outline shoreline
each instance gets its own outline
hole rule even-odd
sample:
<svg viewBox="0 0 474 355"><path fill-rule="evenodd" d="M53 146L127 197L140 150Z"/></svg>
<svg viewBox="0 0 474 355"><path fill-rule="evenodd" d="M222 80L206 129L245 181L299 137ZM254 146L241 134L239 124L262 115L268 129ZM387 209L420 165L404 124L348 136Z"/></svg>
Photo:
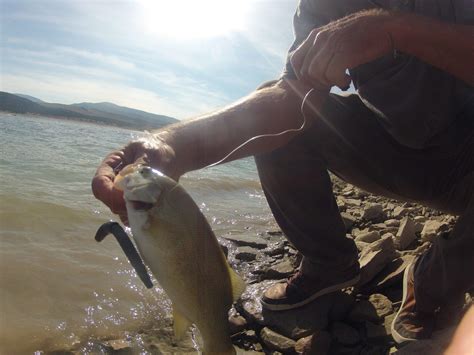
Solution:
<svg viewBox="0 0 474 355"><path fill-rule="evenodd" d="M247 235L243 232L238 236L226 236L218 240L227 252L230 264L246 279L247 289L231 310L230 315L233 342L244 354L296 354L317 352L323 354L405 354L418 353L441 354L450 341L455 326L464 311L474 302L467 294L464 306L445 315L447 329L436 332L432 339L415 342L398 349L390 334L390 324L401 303L401 281L404 269L414 257L430 247L433 240L452 229L457 218L408 202L402 203L369 194L333 177L334 192L346 227L347 235L354 239L359 252L359 259L361 266L361 282L358 286L323 296L311 303L298 309L282 312L273 312L262 310L259 300L260 295L270 284L284 280L295 271L301 257L278 229L258 235ZM82 354L95 351L107 354L127 354L196 353L195 344L191 333L177 345L173 340L172 321L171 317L166 320L167 326L156 328L151 326L136 333L108 339L90 339L69 349L58 349L63 354Z"/></svg>

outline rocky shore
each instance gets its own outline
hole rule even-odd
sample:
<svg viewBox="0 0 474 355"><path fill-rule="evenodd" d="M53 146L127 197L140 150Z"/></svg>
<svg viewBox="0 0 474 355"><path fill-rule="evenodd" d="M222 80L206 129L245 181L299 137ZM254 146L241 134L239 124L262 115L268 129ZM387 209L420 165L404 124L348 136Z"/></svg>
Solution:
<svg viewBox="0 0 474 355"><path fill-rule="evenodd" d="M438 315L438 329L432 339L409 344L398 349L391 337L390 325L401 303L403 271L413 258L429 248L433 240L450 232L456 220L453 216L442 214L414 203L403 203L372 195L334 178L333 182L338 205L342 214L348 237L353 238L359 251L359 260L361 267L361 279L358 286L323 296L314 302L296 310L280 312L263 311L258 298L268 286L293 274L301 259L300 255L278 230L252 235L241 232L223 236L219 238L231 264L246 280L248 287L230 313L233 343L244 353L253 354L358 354L369 355L390 354L442 354L449 342L455 327L463 313L473 302L469 294L450 309L446 309ZM137 354L141 353L164 354L195 353L195 344L198 339L189 332L189 337L178 345L173 343L172 320L170 317L168 326L157 329L147 329L139 334L117 339L91 341L68 351L54 352L58 354L98 353L107 354Z"/></svg>

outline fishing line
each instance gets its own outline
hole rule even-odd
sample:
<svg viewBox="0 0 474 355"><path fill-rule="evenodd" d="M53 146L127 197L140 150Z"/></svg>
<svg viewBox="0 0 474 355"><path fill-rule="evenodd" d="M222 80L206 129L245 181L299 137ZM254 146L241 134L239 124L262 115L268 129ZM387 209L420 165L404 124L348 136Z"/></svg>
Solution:
<svg viewBox="0 0 474 355"><path fill-rule="evenodd" d="M300 109L303 119L302 125L298 128L287 129L287 130L278 133L272 134L265 134L254 136L238 146L229 153L223 158L216 162L206 166L205 168L213 167L220 164L225 161L234 154L248 144L253 141L261 138L272 137L278 137L290 133L295 132L299 132L305 129L307 124L308 120L304 112L304 107L305 109L306 102L311 94L316 88L311 88L305 95L302 101Z"/></svg>

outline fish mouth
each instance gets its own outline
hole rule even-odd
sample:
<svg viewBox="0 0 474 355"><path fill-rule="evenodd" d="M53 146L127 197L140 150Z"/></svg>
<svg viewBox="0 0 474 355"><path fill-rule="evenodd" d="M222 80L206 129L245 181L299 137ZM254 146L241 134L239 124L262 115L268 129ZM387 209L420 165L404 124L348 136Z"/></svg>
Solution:
<svg viewBox="0 0 474 355"><path fill-rule="evenodd" d="M129 200L128 202L132 205L133 209L141 211L147 211L153 208L154 204L152 203L142 201L134 200Z"/></svg>

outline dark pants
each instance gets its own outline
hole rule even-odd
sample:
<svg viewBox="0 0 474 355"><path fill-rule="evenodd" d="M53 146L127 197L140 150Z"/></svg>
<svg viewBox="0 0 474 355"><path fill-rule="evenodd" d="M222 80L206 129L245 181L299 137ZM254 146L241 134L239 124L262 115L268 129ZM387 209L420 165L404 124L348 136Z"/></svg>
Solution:
<svg viewBox="0 0 474 355"><path fill-rule="evenodd" d="M426 311L430 311L455 296L474 286L474 118L459 117L458 125L463 125L464 129L448 129L444 135L438 138L435 146L421 150L408 148L400 145L382 128L375 114L362 103L356 94L345 97L331 95L319 115L304 110L313 123L309 129L295 138L287 145L270 153L257 156L256 161L261 183L271 209L279 225L287 237L304 256L301 267L303 272L329 278L347 273L357 265L358 254L354 242L345 236L345 228L334 197L328 170L348 182L372 193L405 201L414 201L433 208L461 216L449 238L439 238L419 262L416 272L417 298Z"/></svg>

